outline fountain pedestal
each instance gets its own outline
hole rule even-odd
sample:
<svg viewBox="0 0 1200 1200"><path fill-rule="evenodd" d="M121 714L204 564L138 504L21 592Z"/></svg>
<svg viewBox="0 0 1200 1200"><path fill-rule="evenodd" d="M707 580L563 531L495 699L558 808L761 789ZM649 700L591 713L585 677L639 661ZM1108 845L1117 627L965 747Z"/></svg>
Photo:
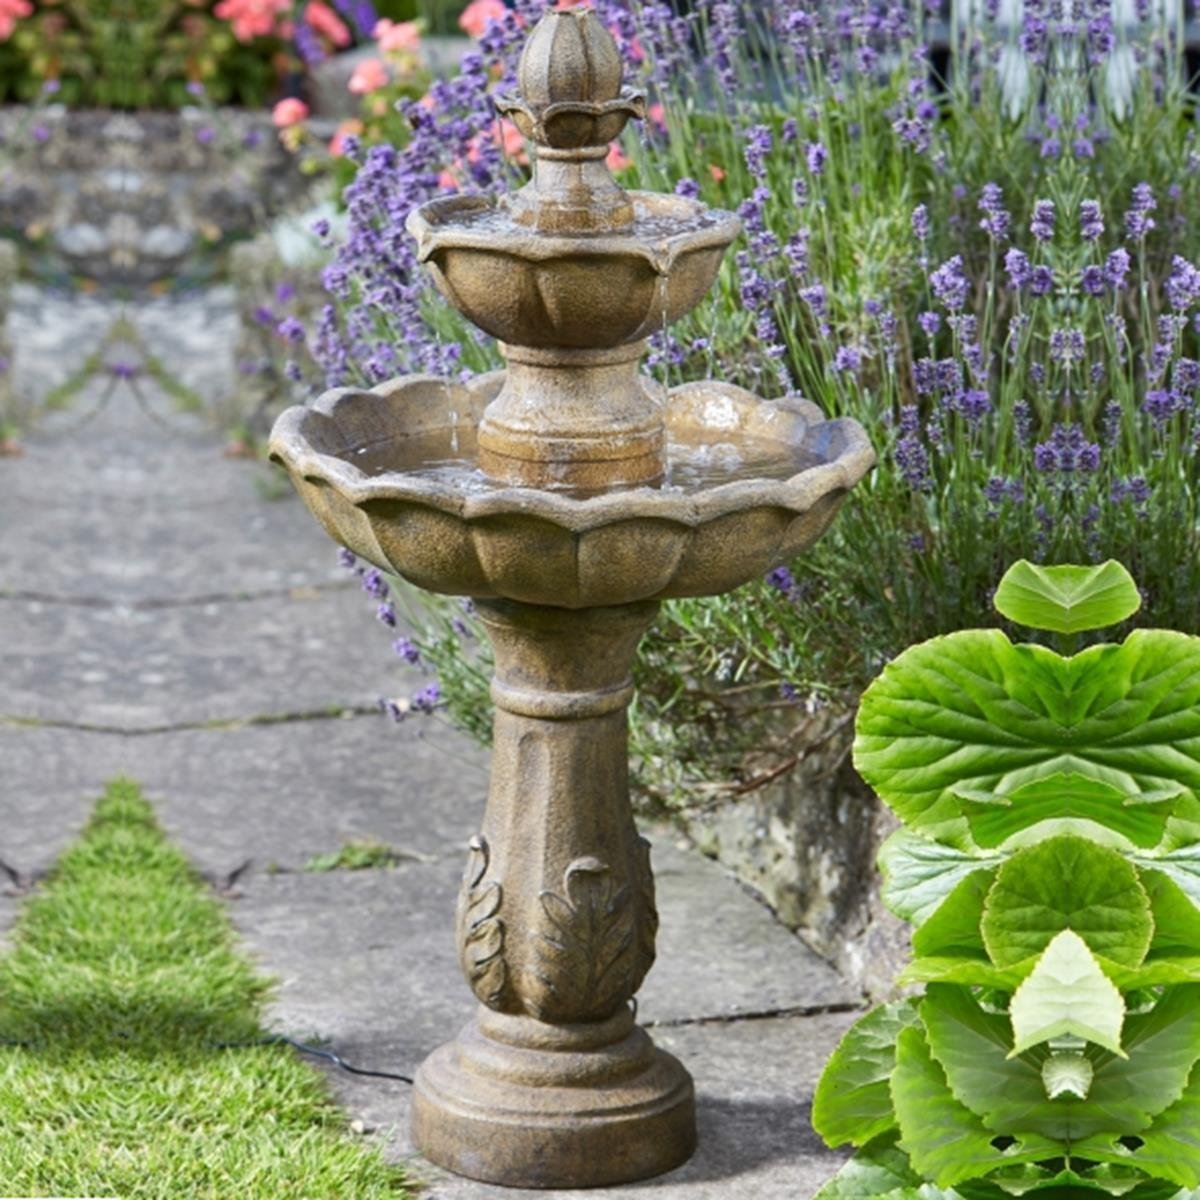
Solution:
<svg viewBox="0 0 1200 1200"><path fill-rule="evenodd" d="M657 919L649 843L636 831L629 803L626 711L634 690L628 674L638 642L658 611L657 602L571 611L502 601L481 601L477 609L495 650L493 779L482 830L471 844L458 907L457 938L463 972L483 1007L473 1024L427 1059L416 1078L414 1137L427 1158L458 1173L500 1184L550 1187L595 1186L639 1179L671 1169L689 1158L695 1143L693 1087L686 1070L634 1024L631 1002L654 958Z"/></svg>

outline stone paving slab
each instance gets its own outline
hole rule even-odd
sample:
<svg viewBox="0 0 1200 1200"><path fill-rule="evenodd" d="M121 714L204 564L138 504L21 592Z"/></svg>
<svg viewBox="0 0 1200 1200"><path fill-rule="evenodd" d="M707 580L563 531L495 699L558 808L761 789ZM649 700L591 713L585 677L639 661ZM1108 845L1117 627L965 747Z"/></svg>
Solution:
<svg viewBox="0 0 1200 1200"><path fill-rule="evenodd" d="M454 943L453 918L466 849L444 860L374 870L256 874L238 884L243 895L232 910L235 922L266 965L286 980L276 1011L277 1020L290 1028L337 1039L394 1031L399 1012L412 1011L405 1023L425 1054L468 1018L475 1004L461 976ZM675 845L665 833L651 831L661 924L658 959L639 995L639 1019L648 1023L720 1018L854 1005L860 997L787 929L764 916L763 908L716 865Z"/></svg>
<svg viewBox="0 0 1200 1200"><path fill-rule="evenodd" d="M315 542L309 534L313 519L295 495L268 502L257 495L252 479L265 476L268 468L219 459L215 450L205 469L229 482L204 502L168 496L151 505L143 501L92 495L87 505L66 490L67 482L58 471L49 469L43 456L32 452L4 469L0 501L0 528L5 546L0 562L0 593L36 594L68 598L89 597L135 604L185 601L223 595L245 595L309 585L353 585L352 577L337 564L335 544ZM53 493L43 498L31 490L18 490L22 475L53 481Z"/></svg>
<svg viewBox="0 0 1200 1200"><path fill-rule="evenodd" d="M127 769L144 787L165 826L201 868L223 875L252 858L255 872L279 867L296 871L315 856L335 851L347 840L373 838L418 857L458 856L477 827L487 788L487 753L438 720L415 717L399 726L382 717L362 717L217 731L195 730L125 740Z"/></svg>
<svg viewBox="0 0 1200 1200"><path fill-rule="evenodd" d="M46 727L0 726L0 859L26 874L47 868L74 836L107 782L122 774L140 782L169 834L181 842L200 869L222 877L251 859L255 870L298 870L314 856L334 851L347 841L374 838L420 860L458 854L477 827L487 788L487 753L437 719L415 718L401 725L372 715L216 730L194 729L132 737Z"/></svg>
<svg viewBox="0 0 1200 1200"><path fill-rule="evenodd" d="M519 1197L571 1200L592 1196L625 1200L808 1200L839 1168L845 1156L827 1149L810 1128L812 1088L827 1058L858 1013L837 1013L800 1017L710 1022L654 1029L655 1041L684 1062L694 1077L697 1093L698 1149L691 1161L675 1171L640 1183L585 1192L504 1188L453 1177L415 1154L408 1131L411 1089L398 1081L356 1077L331 1066L324 1069L338 1099L369 1136L382 1140L389 1158L405 1163L424 1200L514 1200ZM346 1062L404 1074L411 1062L405 1041L340 1044Z"/></svg>
<svg viewBox="0 0 1200 1200"><path fill-rule="evenodd" d="M152 611L15 601L0 603L0 714L129 730L302 711L373 705L381 695L406 694L415 681L401 670L381 627L373 620L369 599L355 589L322 591L300 589L283 598L229 601Z"/></svg>

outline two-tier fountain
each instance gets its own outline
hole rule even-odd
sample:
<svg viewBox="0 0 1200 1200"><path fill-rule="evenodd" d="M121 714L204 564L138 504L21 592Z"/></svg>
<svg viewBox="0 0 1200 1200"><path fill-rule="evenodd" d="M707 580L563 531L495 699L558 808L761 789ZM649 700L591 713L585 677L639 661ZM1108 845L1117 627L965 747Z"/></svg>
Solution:
<svg viewBox="0 0 1200 1200"><path fill-rule="evenodd" d="M280 416L270 446L329 535L353 552L425 590L473 597L495 651L493 760L490 792L481 832L472 839L456 917L461 966L481 1006L472 1024L426 1059L415 1082L414 1141L428 1158L463 1175L509 1185L545 1187L597 1186L648 1177L682 1164L695 1148L694 1093L689 1073L635 1024L633 998L654 959L658 923L649 844L635 829L628 796L627 721L633 654L664 598L726 593L800 553L826 529L847 491L874 462L868 439L855 421L829 419L798 397L768 403L736 387L706 381L667 391L638 371L648 336L690 311L706 293L740 227L738 218L680 197L622 191L606 169L606 149L645 100L625 87L616 44L589 9L549 13L530 36L520 67L520 96L500 104L537 148L533 183L498 203L469 195L438 199L413 212L407 225L441 291L474 323L500 340L509 369L460 384L429 377L400 378L368 391L340 389Z"/></svg>

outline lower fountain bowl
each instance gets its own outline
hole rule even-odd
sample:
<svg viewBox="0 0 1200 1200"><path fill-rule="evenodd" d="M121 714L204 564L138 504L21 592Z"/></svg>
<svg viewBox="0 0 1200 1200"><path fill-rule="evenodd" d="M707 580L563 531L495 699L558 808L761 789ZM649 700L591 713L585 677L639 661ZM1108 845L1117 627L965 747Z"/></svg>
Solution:
<svg viewBox="0 0 1200 1200"><path fill-rule="evenodd" d="M827 420L813 404L793 397L769 402L728 384L700 383L673 389L664 403L668 469L662 484L589 492L540 490L494 482L478 470L475 438L483 410L504 384L501 372L462 385L426 376L403 378L367 391L343 389L325 394L311 408L290 408L279 418L271 438L271 458L286 468L307 505L333 538L366 560L431 592L577 609L727 592L804 552L826 530L848 492L875 461L865 430L850 418Z"/></svg>

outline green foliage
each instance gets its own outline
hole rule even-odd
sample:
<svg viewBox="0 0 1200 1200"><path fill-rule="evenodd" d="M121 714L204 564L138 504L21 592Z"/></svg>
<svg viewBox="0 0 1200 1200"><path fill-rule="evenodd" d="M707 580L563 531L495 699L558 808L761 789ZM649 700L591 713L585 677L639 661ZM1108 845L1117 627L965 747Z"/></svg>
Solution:
<svg viewBox="0 0 1200 1200"><path fill-rule="evenodd" d="M1075 634L1116 624L1133 615L1141 605L1141 597L1131 575L1118 561L1108 560L1099 569L1069 565L1045 567L1021 560L1007 572L994 598L994 606L1004 616L1018 624L1065 634Z"/></svg>
<svg viewBox="0 0 1200 1200"><path fill-rule="evenodd" d="M1200 826L1196 819L1200 716L1200 639L1151 629L1065 657L1041 645L1015 645L999 630L970 630L913 647L889 666L862 698L855 749L858 767L905 823L881 850L885 904L914 925L912 962L902 979L927 984L921 999L869 1013L846 1035L819 1084L813 1122L826 1141L862 1147L844 1174L847 1192L837 1177L819 1197L905 1195L902 1152L918 1181L969 1200L1028 1194L1047 1200L1084 1200L1091 1194L1166 1200L1200 1184ZM1128 614L1131 586L1108 564L1044 575L1019 562L1004 578L996 602L1012 616L1069 634Z"/></svg>

